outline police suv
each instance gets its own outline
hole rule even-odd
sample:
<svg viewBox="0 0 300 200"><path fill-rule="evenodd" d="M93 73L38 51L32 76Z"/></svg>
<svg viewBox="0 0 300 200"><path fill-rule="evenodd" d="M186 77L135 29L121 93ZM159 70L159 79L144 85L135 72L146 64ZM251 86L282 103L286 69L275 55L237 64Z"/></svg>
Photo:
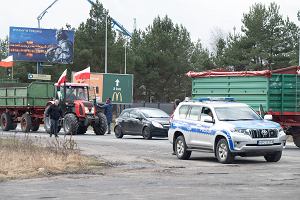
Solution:
<svg viewBox="0 0 300 200"><path fill-rule="evenodd" d="M177 107L171 119L171 125L168 134L168 139L173 145L173 149L179 159L189 159L192 151L206 151L214 153L220 163L230 163L234 161L235 156L263 156L267 162L276 162L280 160L283 148L285 147L287 137L283 130L279 124L265 119L272 117L267 114L263 120L253 109L246 104L234 102L232 98L199 98L201 99L180 103Z"/></svg>

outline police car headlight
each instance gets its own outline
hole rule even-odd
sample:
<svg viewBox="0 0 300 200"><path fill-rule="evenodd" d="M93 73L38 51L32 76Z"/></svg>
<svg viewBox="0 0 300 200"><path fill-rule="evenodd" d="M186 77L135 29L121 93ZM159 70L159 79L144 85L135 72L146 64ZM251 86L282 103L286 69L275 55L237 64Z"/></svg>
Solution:
<svg viewBox="0 0 300 200"><path fill-rule="evenodd" d="M152 122L152 125L155 127L159 128L163 128L162 124L161 124L157 122Z"/></svg>
<svg viewBox="0 0 300 200"><path fill-rule="evenodd" d="M91 113L94 113L94 107L91 108Z"/></svg>
<svg viewBox="0 0 300 200"><path fill-rule="evenodd" d="M285 133L283 129L284 128L279 128L278 131L279 135L285 135Z"/></svg>
<svg viewBox="0 0 300 200"><path fill-rule="evenodd" d="M89 111L88 107L85 107L85 113L89 113Z"/></svg>
<svg viewBox="0 0 300 200"><path fill-rule="evenodd" d="M250 130L248 129L235 129L235 131L234 132L245 135L250 135Z"/></svg>

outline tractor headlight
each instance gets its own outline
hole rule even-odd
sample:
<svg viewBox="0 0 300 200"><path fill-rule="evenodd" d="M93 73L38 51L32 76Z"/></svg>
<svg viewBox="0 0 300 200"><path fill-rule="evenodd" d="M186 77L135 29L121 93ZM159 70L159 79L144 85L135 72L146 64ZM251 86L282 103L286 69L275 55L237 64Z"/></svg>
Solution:
<svg viewBox="0 0 300 200"><path fill-rule="evenodd" d="M90 113L94 113L94 107L90 108L90 109L87 107L85 107L85 112L86 114Z"/></svg>

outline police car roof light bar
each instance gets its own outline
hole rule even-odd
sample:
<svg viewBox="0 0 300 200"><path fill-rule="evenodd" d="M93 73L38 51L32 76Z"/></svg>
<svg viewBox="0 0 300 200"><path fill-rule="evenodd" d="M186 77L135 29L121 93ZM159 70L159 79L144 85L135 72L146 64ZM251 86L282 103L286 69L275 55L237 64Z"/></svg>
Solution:
<svg viewBox="0 0 300 200"><path fill-rule="evenodd" d="M199 98L194 98L193 101L203 102L204 101L234 101L236 100L232 97L203 97Z"/></svg>

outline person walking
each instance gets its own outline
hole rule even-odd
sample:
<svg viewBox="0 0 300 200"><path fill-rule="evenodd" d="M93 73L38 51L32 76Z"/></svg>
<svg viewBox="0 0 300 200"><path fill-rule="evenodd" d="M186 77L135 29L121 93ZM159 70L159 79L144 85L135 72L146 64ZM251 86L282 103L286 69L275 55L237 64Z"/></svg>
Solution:
<svg viewBox="0 0 300 200"><path fill-rule="evenodd" d="M111 99L109 97L108 99L107 97L106 102L103 106L100 107L103 108L104 108L104 113L107 119L108 130L108 134L111 134L111 129L112 117L113 107L111 103Z"/></svg>
<svg viewBox="0 0 300 200"><path fill-rule="evenodd" d="M63 117L62 109L59 106L59 100L57 99L53 102L55 103L51 105L47 111L46 114L47 117L50 117L50 136L51 138L53 133L56 137L58 137L58 130L59 120L62 116Z"/></svg>

